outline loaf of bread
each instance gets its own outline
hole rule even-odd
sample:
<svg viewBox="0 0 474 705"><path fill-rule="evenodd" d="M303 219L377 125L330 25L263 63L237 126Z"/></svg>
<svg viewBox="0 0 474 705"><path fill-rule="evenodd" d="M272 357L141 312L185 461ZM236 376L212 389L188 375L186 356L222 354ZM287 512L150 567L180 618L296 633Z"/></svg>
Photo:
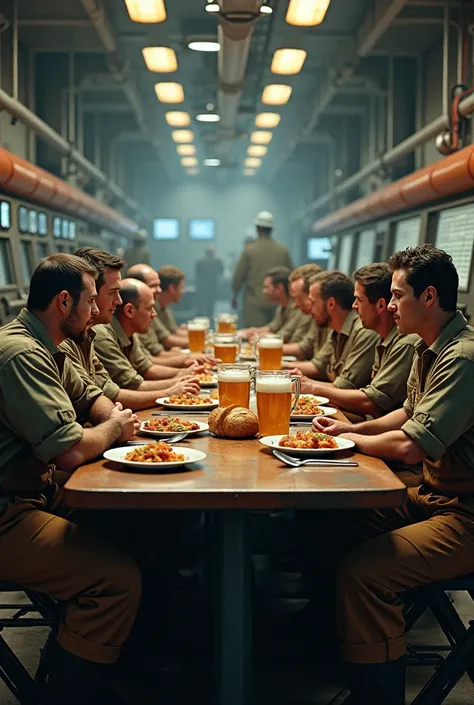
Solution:
<svg viewBox="0 0 474 705"><path fill-rule="evenodd" d="M211 412L208 420L210 431L218 437L237 438L249 438L255 436L258 432L259 427L257 417L251 410L235 405L231 405L226 407L220 407Z"/></svg>

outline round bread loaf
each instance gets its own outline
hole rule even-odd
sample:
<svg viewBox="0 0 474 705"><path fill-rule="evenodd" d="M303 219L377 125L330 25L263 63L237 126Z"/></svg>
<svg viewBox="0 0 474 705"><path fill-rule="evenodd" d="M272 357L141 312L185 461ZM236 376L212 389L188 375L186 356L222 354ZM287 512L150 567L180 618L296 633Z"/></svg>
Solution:
<svg viewBox="0 0 474 705"><path fill-rule="evenodd" d="M220 407L211 412L208 420L210 431L217 436L231 438L249 438L255 436L258 432L259 427L257 417L251 410L235 405L231 405L226 407Z"/></svg>

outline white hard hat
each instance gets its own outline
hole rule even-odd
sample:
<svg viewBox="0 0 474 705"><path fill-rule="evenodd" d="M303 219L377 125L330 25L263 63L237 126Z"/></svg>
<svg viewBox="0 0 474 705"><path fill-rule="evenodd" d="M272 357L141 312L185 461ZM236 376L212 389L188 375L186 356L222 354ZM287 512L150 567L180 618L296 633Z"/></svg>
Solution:
<svg viewBox="0 0 474 705"><path fill-rule="evenodd" d="M254 224L258 227L273 228L274 222L274 218L273 214L267 211L262 211L255 217Z"/></svg>

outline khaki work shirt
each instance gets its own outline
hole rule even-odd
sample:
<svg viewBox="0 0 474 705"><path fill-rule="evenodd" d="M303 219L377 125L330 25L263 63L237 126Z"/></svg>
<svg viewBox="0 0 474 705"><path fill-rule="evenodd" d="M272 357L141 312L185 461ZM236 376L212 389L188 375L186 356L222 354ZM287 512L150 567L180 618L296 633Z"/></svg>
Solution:
<svg viewBox="0 0 474 705"><path fill-rule="evenodd" d="M123 389L137 390L144 381L143 375L153 364L151 359L141 344L137 334L133 334L131 338L126 335L118 319L114 316L111 324L96 326L95 350L114 383Z"/></svg>
<svg viewBox="0 0 474 705"><path fill-rule="evenodd" d="M312 317L302 313L301 310L295 307L291 300L286 307L279 306L277 310L274 318L269 325L270 332L281 335L286 343L296 343L304 337L311 323Z"/></svg>
<svg viewBox="0 0 474 705"><path fill-rule="evenodd" d="M36 316L24 308L15 319L0 330L0 494L10 494L24 492L38 493L52 483L54 461L56 457L73 446L82 439L83 429L77 419L85 419L93 403L103 392L98 388L84 383L64 353L60 351Z"/></svg>
<svg viewBox="0 0 474 705"><path fill-rule="evenodd" d="M246 305L266 308L270 305L263 292L263 284L265 275L271 268L282 266L294 269L288 249L268 236L260 236L256 241L247 245L244 249L237 264L232 283L232 290L236 295L243 287Z"/></svg>
<svg viewBox="0 0 474 705"><path fill-rule="evenodd" d="M381 340L376 348L375 361L372 370L372 376L370 384L361 389L381 410L385 414L402 406L407 397L407 382L413 361L415 345L419 340L419 336L413 334L409 335L401 335L395 325L385 340Z"/></svg>
<svg viewBox="0 0 474 705"><path fill-rule="evenodd" d="M177 331L178 327L173 313L169 306L164 308L158 306L156 309L157 313L157 317L161 323L168 332L168 335L173 334Z"/></svg>
<svg viewBox="0 0 474 705"><path fill-rule="evenodd" d="M164 347L161 343L161 341L167 338L170 332L163 326L157 315L153 320L147 333L138 335L140 341L142 345L148 353L149 355L156 356L163 352Z"/></svg>
<svg viewBox="0 0 474 705"><path fill-rule="evenodd" d="M326 327L319 327L310 315L310 322L306 333L298 340L293 341L298 344L302 352L303 359L309 360L314 357L324 345L329 335L329 329Z"/></svg>
<svg viewBox="0 0 474 705"><path fill-rule="evenodd" d="M450 496L461 494L474 495L474 404L471 391L474 383L474 328L469 326L459 311L442 331L430 348L421 339L415 346L415 355L408 383L408 395L403 408L409 418L401 429L428 455L423 464L423 481L439 493Z"/></svg>
<svg viewBox="0 0 474 705"><path fill-rule="evenodd" d="M328 336L326 342L312 360L316 368L321 372L326 380L333 382L336 387L346 389L359 389L365 386L370 380L374 360L375 346L380 338L375 332L364 328L356 311L351 310L348 314L339 333L333 330Z"/></svg>
<svg viewBox="0 0 474 705"><path fill-rule="evenodd" d="M79 343L69 339L60 344L60 348L68 357L77 372L86 384L94 385L100 388L108 399L114 401L120 390L119 386L114 383L95 351L94 342L96 334L93 330L90 330L86 341Z"/></svg>

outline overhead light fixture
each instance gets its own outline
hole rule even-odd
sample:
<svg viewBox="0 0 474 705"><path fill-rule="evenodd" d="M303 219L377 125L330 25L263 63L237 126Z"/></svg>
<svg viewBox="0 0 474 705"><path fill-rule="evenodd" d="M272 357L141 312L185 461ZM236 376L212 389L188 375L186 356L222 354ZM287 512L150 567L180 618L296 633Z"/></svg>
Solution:
<svg viewBox="0 0 474 705"><path fill-rule="evenodd" d="M307 56L307 52L301 49L293 49L285 48L276 50L274 54L271 66L271 70L274 74L287 75L291 75L298 74L301 70Z"/></svg>
<svg viewBox="0 0 474 705"><path fill-rule="evenodd" d="M191 121L190 115L186 112L174 111L170 111L165 114L165 118L168 124L173 127L185 127L189 125Z"/></svg>
<svg viewBox="0 0 474 705"><path fill-rule="evenodd" d="M190 130L173 130L171 133L172 138L175 143L182 144L189 143L193 142L194 138L194 133Z"/></svg>
<svg viewBox="0 0 474 705"><path fill-rule="evenodd" d="M197 167L198 163L198 161L196 157L192 156L187 156L189 157L182 157L181 160L181 164L185 167Z"/></svg>
<svg viewBox="0 0 474 705"><path fill-rule="evenodd" d="M192 144L178 144L177 149L177 151L178 155L183 156L194 156L196 153L196 149L194 145Z"/></svg>
<svg viewBox="0 0 474 705"><path fill-rule="evenodd" d="M208 0L208 3L205 8L207 12L212 13L218 13L220 12L220 8L218 3L211 1L213 0Z"/></svg>
<svg viewBox="0 0 474 705"><path fill-rule="evenodd" d="M270 143L273 137L272 132L268 131L254 131L250 136L250 141L255 144L261 145L265 145Z"/></svg>
<svg viewBox="0 0 474 705"><path fill-rule="evenodd" d="M253 157L250 157L246 158L244 163L245 167L252 168L257 168L261 166L262 160L259 158Z"/></svg>
<svg viewBox="0 0 474 705"><path fill-rule="evenodd" d="M182 103L184 100L184 92L183 87L180 83L170 82L163 82L155 84L155 91L159 101L165 103Z"/></svg>
<svg viewBox="0 0 474 705"><path fill-rule="evenodd" d="M187 168L186 171L187 174L192 176L197 175L200 173L198 168L194 167L195 168Z"/></svg>
<svg viewBox="0 0 474 705"><path fill-rule="evenodd" d="M196 120L200 122L214 123L220 121L220 116L216 113L209 112L207 113L203 113L196 115Z"/></svg>
<svg viewBox="0 0 474 705"><path fill-rule="evenodd" d="M282 105L288 102L292 92L292 88L290 85L280 84L269 84L264 89L261 100L263 104L274 105Z"/></svg>
<svg viewBox="0 0 474 705"><path fill-rule="evenodd" d="M159 23L165 21L167 16L165 7L164 0L125 0L125 4L131 20L135 22L144 23Z"/></svg>
<svg viewBox="0 0 474 705"><path fill-rule="evenodd" d="M276 113L264 112L257 115L255 122L256 127L261 128L273 128L277 127L281 120L281 116Z"/></svg>
<svg viewBox="0 0 474 705"><path fill-rule="evenodd" d="M268 5L265 4L261 6L260 11L261 14L267 14L269 15L273 13L273 8Z"/></svg>
<svg viewBox="0 0 474 705"><path fill-rule="evenodd" d="M221 165L221 160L216 158L209 158L202 161L203 165L207 167L217 167Z"/></svg>
<svg viewBox="0 0 474 705"><path fill-rule="evenodd" d="M189 39L188 44L188 48L191 50L201 52L218 52L220 49L220 45L217 39L206 37L195 37Z"/></svg>
<svg viewBox="0 0 474 705"><path fill-rule="evenodd" d="M261 157L265 156L268 150L266 146L260 145L255 145L250 145L247 150L247 155L257 157Z"/></svg>
<svg viewBox="0 0 474 705"><path fill-rule="evenodd" d="M315 26L321 24L325 16L331 0L290 0L288 10L285 19L288 24L299 26Z"/></svg>
<svg viewBox="0 0 474 705"><path fill-rule="evenodd" d="M256 170L251 168L247 168L243 170L243 175L246 176L253 176L256 174Z"/></svg>
<svg viewBox="0 0 474 705"><path fill-rule="evenodd" d="M147 67L150 71L155 72L168 73L175 72L178 68L177 58L174 49L167 47L146 47L141 50Z"/></svg>

